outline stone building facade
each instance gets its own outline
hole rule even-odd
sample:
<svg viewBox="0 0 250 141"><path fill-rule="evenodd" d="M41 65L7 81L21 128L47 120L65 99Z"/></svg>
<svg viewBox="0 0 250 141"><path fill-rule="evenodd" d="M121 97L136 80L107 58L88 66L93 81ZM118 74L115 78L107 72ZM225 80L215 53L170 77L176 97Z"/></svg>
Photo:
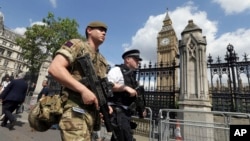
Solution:
<svg viewBox="0 0 250 141"><path fill-rule="evenodd" d="M0 83L4 77L8 75L9 76L13 78L13 77L21 71L23 72L27 72L28 70L27 65L21 54L22 50L23 49L19 46L17 46L15 41L17 37L22 37L22 36L18 34L7 28L4 24L4 16L0 11Z"/></svg>

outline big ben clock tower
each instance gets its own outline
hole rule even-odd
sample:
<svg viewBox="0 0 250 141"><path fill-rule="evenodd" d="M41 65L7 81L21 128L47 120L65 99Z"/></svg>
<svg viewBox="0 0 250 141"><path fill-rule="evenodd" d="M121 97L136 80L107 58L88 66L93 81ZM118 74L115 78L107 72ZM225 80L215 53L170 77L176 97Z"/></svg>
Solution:
<svg viewBox="0 0 250 141"><path fill-rule="evenodd" d="M172 22L167 12L164 20L163 21L163 25L157 37L157 59L158 67L171 67L174 60L177 64L178 63L177 58L176 58L179 51L178 50L178 40L175 32L172 25ZM175 77L173 78L173 74L170 74L167 70L165 73L158 76L157 79L157 84L158 84L157 88L164 91L172 90L173 88L173 80L174 78L177 85L178 76L176 72L175 74Z"/></svg>

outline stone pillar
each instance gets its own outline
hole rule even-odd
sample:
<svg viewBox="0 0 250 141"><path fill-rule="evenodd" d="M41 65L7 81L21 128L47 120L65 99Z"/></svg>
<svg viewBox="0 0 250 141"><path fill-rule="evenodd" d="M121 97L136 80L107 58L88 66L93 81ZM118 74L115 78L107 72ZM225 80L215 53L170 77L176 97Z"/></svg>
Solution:
<svg viewBox="0 0 250 141"><path fill-rule="evenodd" d="M202 34L202 30L198 26L193 23L193 20L189 20L188 24L184 30L181 34L183 39L179 41L180 61L180 91L179 108L183 110L202 111L211 111L211 104L209 98L209 93L207 73L207 68L206 45L206 38ZM206 123L213 123L213 115L209 113L205 114L188 112L179 113L177 117L185 121L198 121ZM206 138L202 138L198 139L195 135L190 134L190 126L185 126L185 124L182 128L182 134L185 140L199 140L206 141ZM213 130L210 128L206 128L208 129L203 130L202 136L211 138L209 140L214 137ZM195 125L197 123L191 123Z"/></svg>

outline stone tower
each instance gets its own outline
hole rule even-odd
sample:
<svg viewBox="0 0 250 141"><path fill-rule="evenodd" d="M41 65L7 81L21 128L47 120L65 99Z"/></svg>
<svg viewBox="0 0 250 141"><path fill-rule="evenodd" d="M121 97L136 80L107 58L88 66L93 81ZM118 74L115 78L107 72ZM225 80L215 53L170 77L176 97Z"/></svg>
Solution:
<svg viewBox="0 0 250 141"><path fill-rule="evenodd" d="M165 17L163 21L163 25L157 37L157 66L160 67L171 67L174 60L176 63L176 57L178 53L178 40L175 32L172 25L172 21L169 16L167 12ZM157 85L157 90L163 91L167 91L172 89L173 83L173 77L168 77L172 75L173 74L168 74L168 72L167 72L163 75L158 75L157 77L157 81L158 87ZM175 86L177 86L178 81L178 75L176 72L174 77L175 81L174 82L176 83Z"/></svg>
<svg viewBox="0 0 250 141"><path fill-rule="evenodd" d="M186 111L195 111L193 112L187 112L179 113L178 115L180 119L186 120L190 121L196 119L194 120L198 122L209 123L213 123L213 115L208 112L211 111L211 104L209 100L209 95L207 75L206 47L207 43L206 42L206 37L202 35L202 29L197 26L193 21L194 20L189 20L187 25L181 34L182 38L179 42L180 60L180 95L178 105L179 103L179 109ZM201 140L205 141L208 139L199 139L196 137L189 135L189 128L184 126L183 129L182 134L191 140ZM214 134L213 129L206 128L203 132L207 136L213 138ZM208 113L200 113L196 111L204 111Z"/></svg>

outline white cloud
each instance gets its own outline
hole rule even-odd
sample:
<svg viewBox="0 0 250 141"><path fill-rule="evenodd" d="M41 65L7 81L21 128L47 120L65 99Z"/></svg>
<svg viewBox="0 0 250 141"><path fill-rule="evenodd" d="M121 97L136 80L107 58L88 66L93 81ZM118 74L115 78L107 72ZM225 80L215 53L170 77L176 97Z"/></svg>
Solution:
<svg viewBox="0 0 250 141"><path fill-rule="evenodd" d="M209 53L213 56L214 62L216 57L220 56L223 62L226 52L226 48L229 43L233 45L236 52L242 61L242 56L248 49L249 43L250 45L250 40L246 39L250 36L250 29L241 29L220 35L220 36L216 35L218 30L217 23L219 22L208 19L206 12L200 10L191 3L190 3L182 7L178 7L173 11L169 11L169 15L172 20L174 28L179 41L181 38L181 33L188 24L188 20L192 19L195 24L202 29L202 36L206 36L207 42L207 52L206 50L207 56ZM157 45L157 36L163 24L163 20L165 17L166 13L155 16L150 16L143 27L140 28L132 38L131 44L127 44L124 46L126 51L128 49L135 48L140 49L142 57L145 60L141 63L143 64L149 61L155 63L156 59Z"/></svg>
<svg viewBox="0 0 250 141"><path fill-rule="evenodd" d="M235 14L243 12L247 10L250 10L250 1L248 0L213 0L213 2L218 3L222 9L224 9L226 14Z"/></svg>
<svg viewBox="0 0 250 141"><path fill-rule="evenodd" d="M30 28L31 27L36 24L37 25L43 25L46 24L41 21L35 21L35 22L31 19L29 19L30 24Z"/></svg>
<svg viewBox="0 0 250 141"><path fill-rule="evenodd" d="M14 32L21 35L24 35L25 31L26 33L26 28L24 27L18 27L12 30L14 31Z"/></svg>
<svg viewBox="0 0 250 141"><path fill-rule="evenodd" d="M238 58L239 56L240 61L242 61L243 56L249 49L250 40L248 38L250 35L250 29L242 29L242 28L235 31L229 32L222 35L217 39L211 42L207 48L209 48L209 50L215 61L215 57L220 56L222 61L224 61L225 56L226 52L226 49L229 44L232 44L234 47L235 52L238 53Z"/></svg>
<svg viewBox="0 0 250 141"><path fill-rule="evenodd" d="M26 27L18 27L14 29L11 29L16 33L21 35L25 35L24 34L26 31ZM31 27L36 24L37 25L43 25L46 24L40 21L32 22L31 18L30 21L30 27Z"/></svg>
<svg viewBox="0 0 250 141"><path fill-rule="evenodd" d="M36 25L45 25L45 23L40 21L36 21L36 22L31 23L31 26Z"/></svg>
<svg viewBox="0 0 250 141"><path fill-rule="evenodd" d="M215 38L217 30L217 22L207 19L207 15L206 12L202 11L198 11L197 7L193 6L193 4L189 2L186 6L182 7L178 7L173 11L169 11L169 15L172 20L174 29L175 29L176 34L178 37L178 39L181 39L181 33L187 25L188 24L188 20L192 19L196 25L198 25L203 31L203 35L206 36L208 42L212 42ZM143 59L147 62L150 61L154 62L156 61L157 37L158 33L160 30L163 24L163 19L165 18L166 14L166 13L163 14L155 16L150 16L146 22L144 26L145 27L140 28L132 38L132 43L127 45L126 49L136 48L141 50L141 54Z"/></svg>
<svg viewBox="0 0 250 141"><path fill-rule="evenodd" d="M53 8L56 8L57 6L57 0L49 0L52 5Z"/></svg>
<svg viewBox="0 0 250 141"><path fill-rule="evenodd" d="M150 16L148 20L142 28L137 31L136 36L135 34L132 38L132 43L131 45L127 44L127 45L125 48L125 50L132 49L130 48L135 48L140 50L143 58L147 60L154 60L155 62L156 56L156 50L157 42L156 38L159 31L162 25L161 24L165 15L163 13L162 15L156 16Z"/></svg>

